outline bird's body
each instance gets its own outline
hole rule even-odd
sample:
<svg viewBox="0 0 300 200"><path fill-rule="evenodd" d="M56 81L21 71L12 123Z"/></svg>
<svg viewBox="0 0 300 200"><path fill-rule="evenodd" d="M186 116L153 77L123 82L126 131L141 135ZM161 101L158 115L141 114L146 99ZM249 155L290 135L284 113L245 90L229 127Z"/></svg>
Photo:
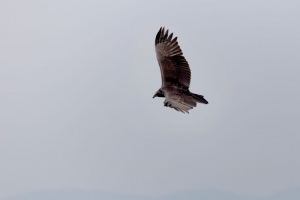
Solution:
<svg viewBox="0 0 300 200"><path fill-rule="evenodd" d="M160 28L160 29L156 36L155 43L156 56L160 67L161 72L162 84L161 88L157 91L153 97L165 97L164 106L169 107L181 112L186 113L191 109L197 105L197 103L201 103L208 104L208 102L204 99L202 95L193 94L189 90L191 76L191 72L188 63L184 57L180 48L177 41L177 37L172 40L173 32L168 36L168 29L165 33L164 28Z"/></svg>

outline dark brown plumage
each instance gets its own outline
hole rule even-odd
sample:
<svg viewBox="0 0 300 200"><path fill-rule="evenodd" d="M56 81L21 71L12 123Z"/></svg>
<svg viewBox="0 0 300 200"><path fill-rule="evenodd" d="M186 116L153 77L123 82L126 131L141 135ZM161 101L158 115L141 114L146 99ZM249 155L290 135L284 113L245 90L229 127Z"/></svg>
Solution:
<svg viewBox="0 0 300 200"><path fill-rule="evenodd" d="M177 41L177 36L172 40L173 34L168 35L168 31L161 27L156 36L155 41L155 45L156 55L160 68L161 72L162 84L161 88L156 92L153 98L158 97L165 97L164 105L168 107L173 108L184 113L188 113L188 111L194 107L196 107L196 103L201 103L208 104L208 102L204 99L202 95L194 94L189 91L190 82L191 78L191 72L188 63L184 57L181 49Z"/></svg>

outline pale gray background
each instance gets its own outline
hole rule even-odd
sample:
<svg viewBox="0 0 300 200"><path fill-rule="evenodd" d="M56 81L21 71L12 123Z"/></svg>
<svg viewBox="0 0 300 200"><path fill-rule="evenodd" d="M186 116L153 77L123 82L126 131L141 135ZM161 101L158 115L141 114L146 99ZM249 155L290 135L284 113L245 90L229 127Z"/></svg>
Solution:
<svg viewBox="0 0 300 200"><path fill-rule="evenodd" d="M184 191L214 189L242 195L267 196L282 191L300 187L300 114L300 55L300 2L289 0L268 0L136 1L56 0L46 1L0 0L0 200L37 191L76 190L131 194L153 197ZM161 26L166 26L176 36L192 71L191 91L203 95L211 104L198 106L186 115L164 107L161 98L151 99L161 83L160 74L154 51L154 37Z"/></svg>

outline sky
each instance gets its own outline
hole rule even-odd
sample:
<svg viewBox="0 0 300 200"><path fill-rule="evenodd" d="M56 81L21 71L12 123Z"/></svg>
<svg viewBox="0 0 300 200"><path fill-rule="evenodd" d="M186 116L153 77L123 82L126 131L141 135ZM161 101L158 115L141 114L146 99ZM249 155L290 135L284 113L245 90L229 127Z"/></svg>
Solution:
<svg viewBox="0 0 300 200"><path fill-rule="evenodd" d="M150 1L130 0L126 1L62 0L16 1L0 0L0 161L0 200L31 192L47 190L88 190L154 197L184 191L208 189L216 189L238 194L265 196L293 188L300 188L300 133L300 92L300 56L300 26L299 1L250 0ZM154 37L162 25L176 36L191 69L192 75L190 91L206 96L209 105L199 105L187 114L163 107L163 98L151 98L161 85L160 73L154 50Z"/></svg>

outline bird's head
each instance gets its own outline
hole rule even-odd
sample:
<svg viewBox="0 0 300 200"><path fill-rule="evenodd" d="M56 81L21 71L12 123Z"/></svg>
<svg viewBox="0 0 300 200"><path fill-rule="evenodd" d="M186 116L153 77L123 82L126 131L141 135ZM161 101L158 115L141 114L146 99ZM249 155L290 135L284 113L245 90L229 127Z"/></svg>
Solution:
<svg viewBox="0 0 300 200"><path fill-rule="evenodd" d="M154 95L153 98L158 97L165 97L165 96L162 90L159 89Z"/></svg>

